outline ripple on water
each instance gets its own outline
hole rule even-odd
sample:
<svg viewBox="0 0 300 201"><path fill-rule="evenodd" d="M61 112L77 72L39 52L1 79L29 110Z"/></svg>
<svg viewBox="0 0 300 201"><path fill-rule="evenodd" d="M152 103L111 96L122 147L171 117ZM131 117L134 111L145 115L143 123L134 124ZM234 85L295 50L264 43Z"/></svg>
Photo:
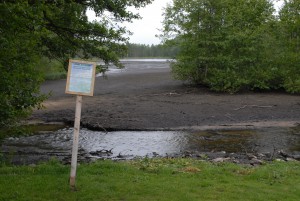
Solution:
<svg viewBox="0 0 300 201"><path fill-rule="evenodd" d="M139 156L139 157L152 156L157 154L163 156L183 153L186 152L211 152L244 153L254 152L265 153L269 153L273 152L275 147L278 150L295 151L300 152L300 127L294 128L268 128L253 130L214 130L194 132L182 131L125 131L107 132L92 131L85 129L81 129L79 141L79 150L85 157L108 158L115 158L120 156L124 156L128 158ZM48 132L32 136L15 138L8 138L3 141L1 149L4 154L12 154L16 158L20 157L24 160L31 157L39 159L52 157L65 158L69 158L71 154L73 132L73 128L68 129L63 129L53 132ZM91 153L101 153L99 154L89 154Z"/></svg>

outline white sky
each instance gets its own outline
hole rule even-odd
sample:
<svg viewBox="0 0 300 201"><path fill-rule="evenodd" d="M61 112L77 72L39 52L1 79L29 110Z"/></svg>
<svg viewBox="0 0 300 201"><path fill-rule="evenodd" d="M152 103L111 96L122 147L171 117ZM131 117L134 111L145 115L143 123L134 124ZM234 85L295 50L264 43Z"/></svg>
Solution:
<svg viewBox="0 0 300 201"><path fill-rule="evenodd" d="M158 29L162 28L161 23L163 20L162 12L163 14L163 8L166 7L167 2L171 2L173 0L154 0L152 4L147 5L146 7L142 8L137 11L135 10L131 10L135 13L139 13L142 18L142 19L137 20L133 20L133 22L131 23L126 23L122 24L125 25L129 31L130 31L134 34L130 36L130 38L129 42L132 43L147 44L151 45L152 44L159 44L160 40L156 37L154 36L160 33ZM96 19L94 13L93 15L92 11L88 11L87 14L90 20L92 20Z"/></svg>
<svg viewBox="0 0 300 201"><path fill-rule="evenodd" d="M134 20L132 24L127 24L126 26L130 31L134 33L130 38L130 42L132 43L149 44L149 45L154 44L159 44L160 42L159 38L158 38L154 36L160 34L159 30L158 29L162 28L161 23L163 20L162 12L163 14L163 8L166 7L166 6L168 2L172 2L172 0L156 0L151 4L150 4L143 8L139 9L139 12L142 18L142 19L138 20Z"/></svg>
<svg viewBox="0 0 300 201"><path fill-rule="evenodd" d="M163 14L163 8L166 7L167 3L169 3L173 1L171 0L154 0L152 4L148 5L144 8L139 9L137 12L141 15L142 19L136 20L135 19L132 23L128 23L122 24L126 26L129 31L133 32L133 35L130 36L130 40L129 41L130 43L149 44L149 45L154 44L159 44L160 42L159 38L158 38L154 36L160 33L158 29L162 28L161 23L163 20L162 12ZM282 5L283 0L274 0L276 8ZM95 19L94 14L88 11L88 15L90 20L94 20Z"/></svg>

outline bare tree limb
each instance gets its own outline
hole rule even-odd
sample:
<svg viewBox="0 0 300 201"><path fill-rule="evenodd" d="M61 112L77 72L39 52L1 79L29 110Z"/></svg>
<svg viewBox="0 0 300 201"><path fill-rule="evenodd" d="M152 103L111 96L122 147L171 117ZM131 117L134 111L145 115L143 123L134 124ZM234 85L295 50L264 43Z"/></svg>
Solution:
<svg viewBox="0 0 300 201"><path fill-rule="evenodd" d="M247 107L251 107L252 108L256 107L257 108L272 108L273 106L268 105L264 106L256 105L244 105L244 106L237 108L233 109L236 111L241 109L245 109Z"/></svg>

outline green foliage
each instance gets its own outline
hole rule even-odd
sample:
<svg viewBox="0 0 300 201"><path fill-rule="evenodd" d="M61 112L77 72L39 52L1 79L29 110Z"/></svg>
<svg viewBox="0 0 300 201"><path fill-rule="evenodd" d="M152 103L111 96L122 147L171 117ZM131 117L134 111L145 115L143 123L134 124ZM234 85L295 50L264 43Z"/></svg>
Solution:
<svg viewBox="0 0 300 201"><path fill-rule="evenodd" d="M162 39L167 43L178 46L180 50L176 58L178 62L172 63L172 69L176 78L208 86L213 90L220 91L234 92L244 89L272 89L285 88L285 90L294 93L299 92L299 52L300 46L299 36L300 32L299 7L299 1L286 1L278 19L275 15L272 3L268 0L252 0L248 1L240 0L175 0L165 9Z"/></svg>
<svg viewBox="0 0 300 201"><path fill-rule="evenodd" d="M280 39L282 40L281 47L282 45L283 50L281 55L279 55L279 59L283 62L281 64L284 78L284 82L283 86L288 92L295 93L300 93L300 14L299 16L300 10L300 2L296 0L288 0L290 1L285 1L285 3L279 14L279 22L281 29L282 34Z"/></svg>
<svg viewBox="0 0 300 201"><path fill-rule="evenodd" d="M231 69L221 70L223 69L211 69L209 73L213 75L211 76L207 76L206 81L209 85L212 90L219 91L224 91L232 93L236 92L241 89L247 84L247 80L244 79L238 76L240 75L235 71Z"/></svg>
<svg viewBox="0 0 300 201"><path fill-rule="evenodd" d="M36 49L39 43L35 40L35 36L28 32L24 32L22 25L28 23L25 19L20 18L14 14L13 16L11 13L13 11L6 9L5 4L0 4L1 16L2 22L0 26L0 72L0 128L5 126L19 118L25 116L46 97L39 94L39 85L42 81L41 75L37 69L36 64L38 59L39 53ZM22 8L15 6L13 6L17 10ZM10 24L12 20L15 23Z"/></svg>
<svg viewBox="0 0 300 201"><path fill-rule="evenodd" d="M113 1L115 0L101 1L77 1L73 0L69 1L62 0L52 1L45 0L37 1L0 1L0 115L0 127L9 126L20 118L29 114L32 109L38 106L47 97L40 94L39 89L45 71L38 66L46 59L54 61L59 61L67 69L68 59L73 58L87 59L90 58L100 58L106 63L113 63L118 66L122 65L118 60L119 55L124 55L126 48L127 38L122 35L127 32L123 27L115 26L116 22L130 21L140 17L128 10L129 5L138 8L146 5L153 0ZM100 21L89 22L86 13L87 8L93 10L100 19ZM46 72L51 71L50 67ZM57 69L53 71L57 74Z"/></svg>
<svg viewBox="0 0 300 201"><path fill-rule="evenodd" d="M34 201L53 200L83 200L96 201L123 200L138 201L142 200L181 201L217 200L221 201L236 200L248 201L283 200L295 201L299 199L300 193L300 166L299 162L276 162L256 167L252 167L226 163L216 164L188 159L149 159L145 160L124 162L104 161L88 164L82 164L78 165L76 181L77 191L71 191L68 182L70 167L61 165L57 161L53 160L45 164L15 167L4 165L0 166L0 200L30 200Z"/></svg>
<svg viewBox="0 0 300 201"><path fill-rule="evenodd" d="M63 66L59 61L55 60L50 60L50 59L46 57L41 57L37 65L39 72L40 72L45 80L54 80L66 78L67 74Z"/></svg>

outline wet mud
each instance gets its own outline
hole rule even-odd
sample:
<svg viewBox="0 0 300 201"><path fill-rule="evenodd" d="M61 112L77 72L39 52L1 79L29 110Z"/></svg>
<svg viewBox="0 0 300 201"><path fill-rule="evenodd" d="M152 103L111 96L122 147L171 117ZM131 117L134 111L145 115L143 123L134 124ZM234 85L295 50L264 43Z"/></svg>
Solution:
<svg viewBox="0 0 300 201"><path fill-rule="evenodd" d="M168 62L138 62L128 61L124 63L125 67L121 72L113 73L108 73L106 78L101 77L97 77L95 85L94 97L83 97L82 115L81 122L83 127L95 130L155 130L188 129L192 127L213 127L242 125L256 127L260 125L265 127L270 125L274 126L278 125L291 127L300 123L300 100L299 95L294 95L278 92L242 92L237 94L215 93L210 91L204 87L194 85L173 79ZM43 84L41 88L42 92L47 93L51 92L51 96L48 100L44 102L45 109L35 111L28 121L58 122L73 123L75 114L75 96L71 95L65 94L65 90L66 80L57 80L55 81L48 81Z"/></svg>

